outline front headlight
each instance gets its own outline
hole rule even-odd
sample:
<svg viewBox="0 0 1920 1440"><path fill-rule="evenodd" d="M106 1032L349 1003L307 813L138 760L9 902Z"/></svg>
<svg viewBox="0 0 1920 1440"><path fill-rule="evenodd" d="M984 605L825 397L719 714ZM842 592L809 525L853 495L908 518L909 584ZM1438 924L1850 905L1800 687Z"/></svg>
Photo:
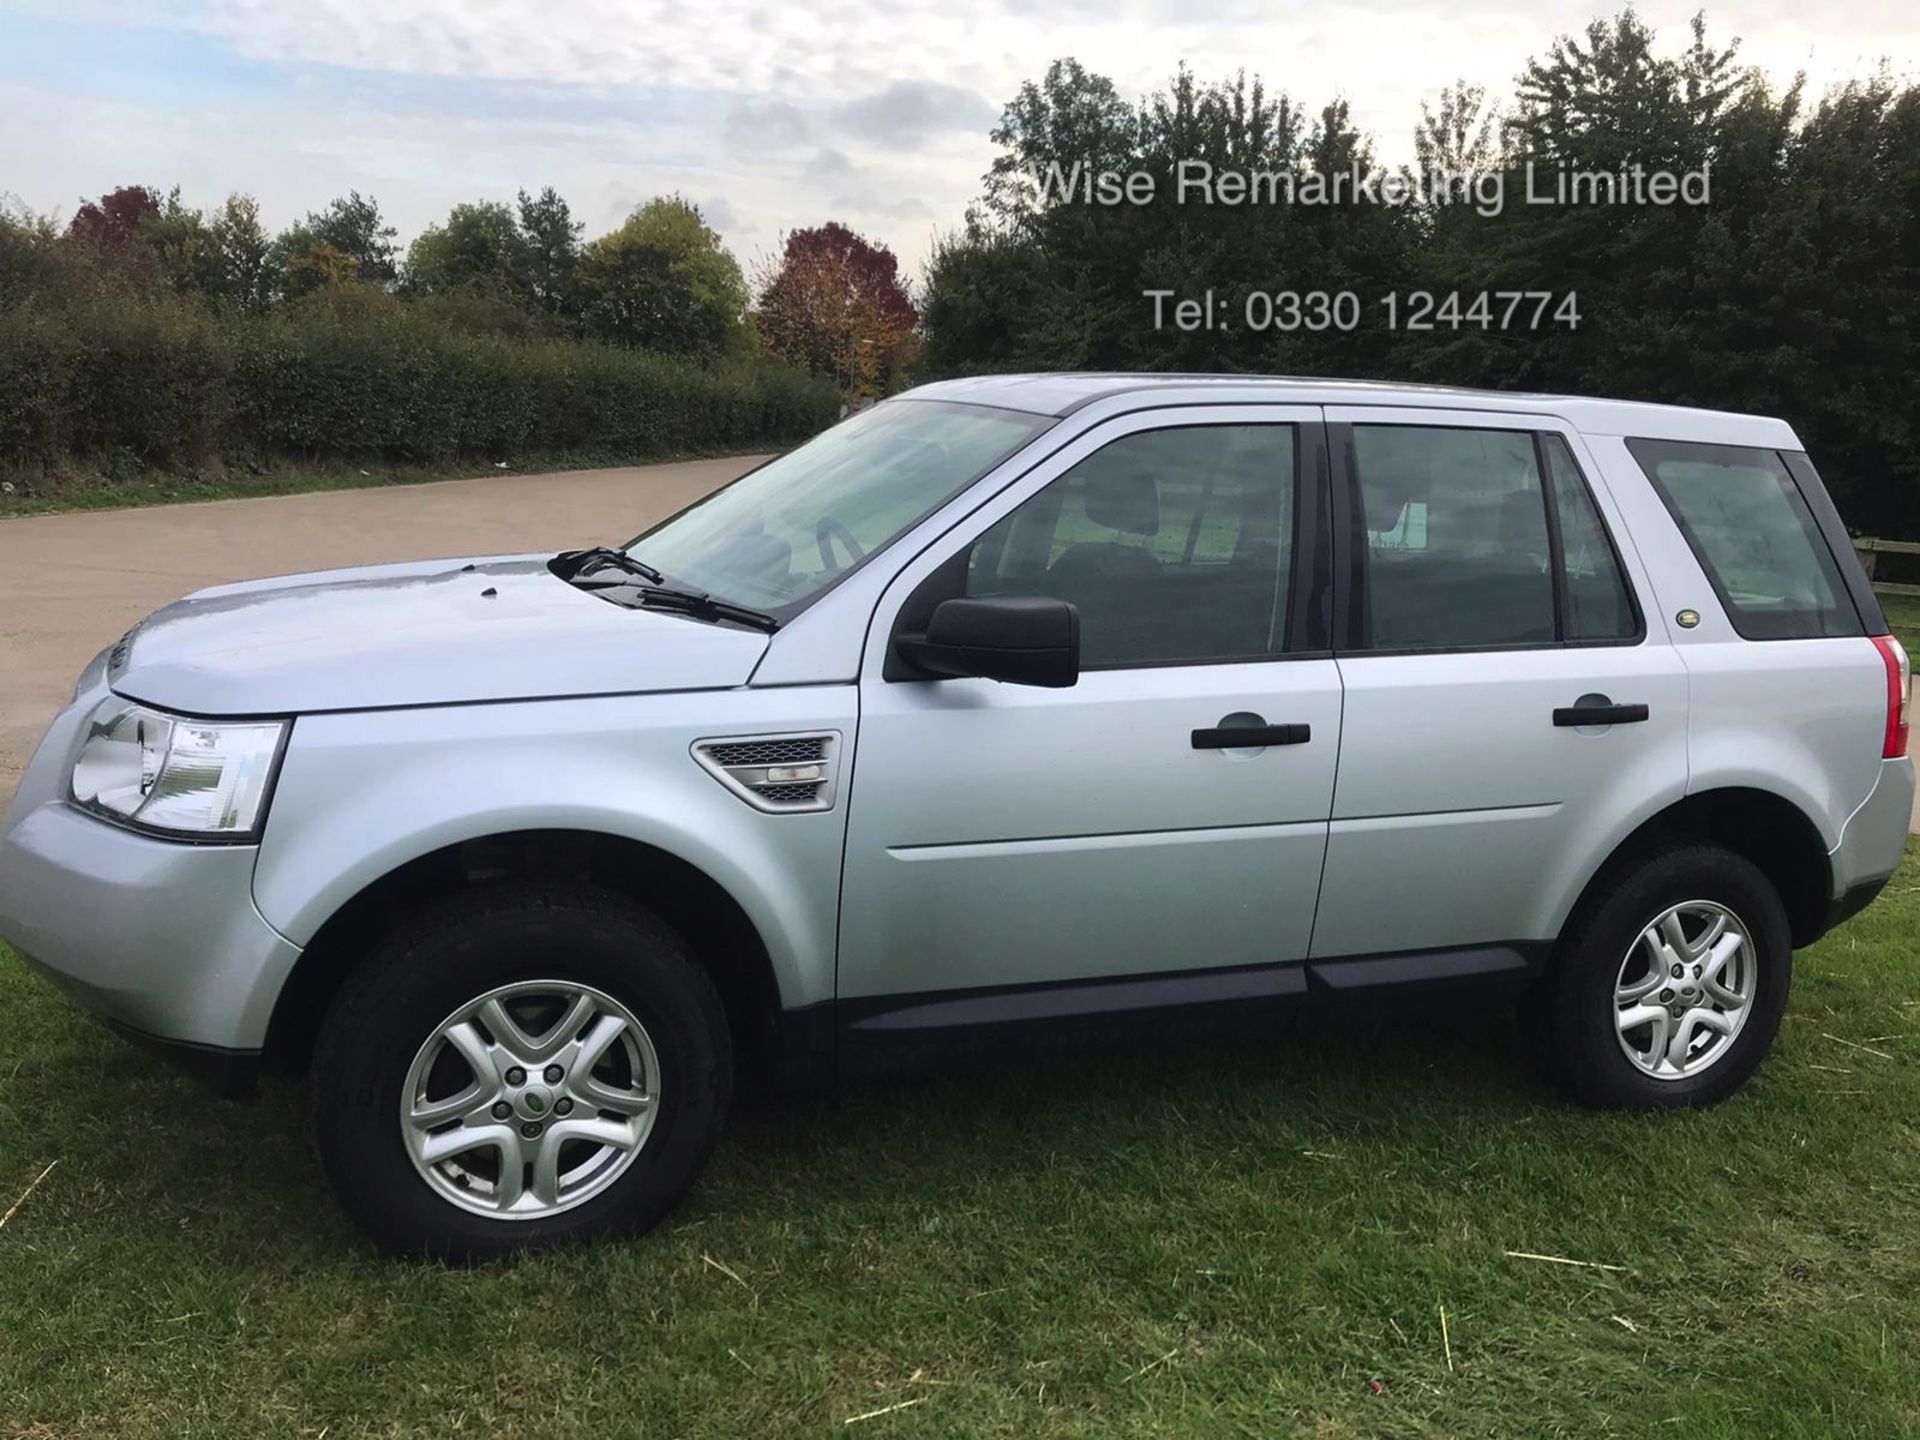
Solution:
<svg viewBox="0 0 1920 1440"><path fill-rule="evenodd" d="M256 837L286 730L285 721L221 722L172 716L113 696L94 713L73 770L71 792L74 803L104 817L139 828L192 838L242 840Z"/></svg>

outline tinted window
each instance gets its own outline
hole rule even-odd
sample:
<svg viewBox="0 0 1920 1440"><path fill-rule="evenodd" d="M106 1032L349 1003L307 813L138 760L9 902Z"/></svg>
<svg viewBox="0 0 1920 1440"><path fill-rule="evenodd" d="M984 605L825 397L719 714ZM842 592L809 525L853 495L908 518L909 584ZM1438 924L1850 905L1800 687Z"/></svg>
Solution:
<svg viewBox="0 0 1920 1440"><path fill-rule="evenodd" d="M1558 434L1543 435L1561 539L1565 580L1563 594L1563 638L1569 641L1631 639L1640 633L1639 619L1617 557L1593 500L1567 444Z"/></svg>
<svg viewBox="0 0 1920 1440"><path fill-rule="evenodd" d="M1778 454L1766 449L1635 439L1627 445L1662 497L1708 575L1738 634L1751 640L1862 634L1859 617L1846 597L1837 567L1794 481Z"/></svg>
<svg viewBox="0 0 1920 1440"><path fill-rule="evenodd" d="M1254 657L1278 650L1284 633L1294 511L1295 433L1289 425L1227 425L1148 431L1120 438L1082 461L982 535L969 557L968 594L1045 594L1071 600L1081 613L1083 664L1105 666Z"/></svg>
<svg viewBox="0 0 1920 1440"><path fill-rule="evenodd" d="M1366 542L1362 648L1397 650L1555 642L1554 592L1544 495L1531 432L1364 425L1354 427L1353 440Z"/></svg>

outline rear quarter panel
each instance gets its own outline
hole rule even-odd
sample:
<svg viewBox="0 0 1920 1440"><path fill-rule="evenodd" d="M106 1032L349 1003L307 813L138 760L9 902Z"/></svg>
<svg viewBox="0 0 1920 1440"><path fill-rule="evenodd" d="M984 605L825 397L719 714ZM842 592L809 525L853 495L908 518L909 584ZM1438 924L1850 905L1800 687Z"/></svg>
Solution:
<svg viewBox="0 0 1920 1440"><path fill-rule="evenodd" d="M1882 777L1880 752L1885 716L1885 673L1878 653L1866 637L1755 641L1740 638L1679 528L1620 436L1589 436L1586 441L1633 536L1661 614L1648 622L1662 624L1690 674L1688 794L1736 786L1768 791L1794 803L1813 823L1830 853L1839 846L1848 820L1867 800ZM1727 443L1793 448L1798 444L1779 422L1756 421L1766 433L1702 436ZM1698 626L1683 628L1673 621L1683 609L1698 612Z"/></svg>

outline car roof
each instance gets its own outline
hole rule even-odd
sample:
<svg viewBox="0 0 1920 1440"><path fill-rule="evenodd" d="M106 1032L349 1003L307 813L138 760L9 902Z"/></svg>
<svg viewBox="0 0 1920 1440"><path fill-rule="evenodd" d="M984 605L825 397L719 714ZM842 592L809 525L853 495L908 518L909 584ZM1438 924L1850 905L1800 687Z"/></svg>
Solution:
<svg viewBox="0 0 1920 1440"><path fill-rule="evenodd" d="M931 383L904 393L906 397L992 406L1063 417L1097 404L1112 414L1176 404L1273 404L1467 410L1549 416L1562 419L1584 434L1676 439L1802 449L1790 426L1776 418L1645 402L1381 381L1259 375L1103 372L986 375Z"/></svg>

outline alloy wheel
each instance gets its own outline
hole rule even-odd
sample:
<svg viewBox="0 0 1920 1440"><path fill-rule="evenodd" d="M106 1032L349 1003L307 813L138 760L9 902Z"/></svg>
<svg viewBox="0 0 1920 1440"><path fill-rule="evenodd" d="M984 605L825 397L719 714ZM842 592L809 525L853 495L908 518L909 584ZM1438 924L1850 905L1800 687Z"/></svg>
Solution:
<svg viewBox="0 0 1920 1440"><path fill-rule="evenodd" d="M437 1026L417 1052L404 1083L399 1121L413 1166L439 1196L465 1209L500 1220L536 1220L559 1214L602 1193L625 1173L644 1146L659 1106L660 1069L654 1045L634 1013L597 988L565 980L533 980L496 988L461 1006Z"/></svg>
<svg viewBox="0 0 1920 1440"><path fill-rule="evenodd" d="M1647 924L1628 950L1617 976L1614 993L1616 1037L1624 1054L1641 1072L1664 1082L1688 1079L1705 1071L1726 1057L1753 1007L1758 988L1758 967L1754 944L1745 926L1731 910L1711 900L1689 900L1669 907Z"/></svg>

